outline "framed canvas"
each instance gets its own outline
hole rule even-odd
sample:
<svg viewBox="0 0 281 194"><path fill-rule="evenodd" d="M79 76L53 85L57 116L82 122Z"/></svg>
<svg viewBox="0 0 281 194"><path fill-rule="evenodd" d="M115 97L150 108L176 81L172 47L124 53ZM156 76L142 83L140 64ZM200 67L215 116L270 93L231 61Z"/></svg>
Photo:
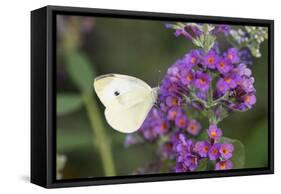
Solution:
<svg viewBox="0 0 281 194"><path fill-rule="evenodd" d="M220 177L247 175L270 174L274 172L274 144L273 127L274 111L273 86L274 22L269 20L158 13L51 6L47 6L31 12L31 182L47 188L108 184Z"/></svg>

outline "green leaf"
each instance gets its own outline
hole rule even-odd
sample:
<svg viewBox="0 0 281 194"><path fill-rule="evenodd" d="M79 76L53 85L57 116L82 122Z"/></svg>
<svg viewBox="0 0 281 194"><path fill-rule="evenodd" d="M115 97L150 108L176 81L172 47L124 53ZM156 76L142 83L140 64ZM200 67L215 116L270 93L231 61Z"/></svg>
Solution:
<svg viewBox="0 0 281 194"><path fill-rule="evenodd" d="M71 113L81 108L82 106L82 100L80 96L76 94L58 94L57 99L57 114L59 115L63 115Z"/></svg>
<svg viewBox="0 0 281 194"><path fill-rule="evenodd" d="M196 139L199 140L204 140L208 139L208 135L206 131L205 130L203 131L198 135Z"/></svg>
<svg viewBox="0 0 281 194"><path fill-rule="evenodd" d="M250 129L251 133L247 136L247 140L245 143L247 159L245 166L247 168L258 168L263 167L268 165L268 141L267 143L268 137L268 124L267 120L262 120L264 121L256 122L252 129Z"/></svg>
<svg viewBox="0 0 281 194"><path fill-rule="evenodd" d="M91 91L92 89L92 85L94 80L95 74L93 67L87 57L81 53L77 52L72 52L66 55L67 62L66 67L69 75L80 91Z"/></svg>
<svg viewBox="0 0 281 194"><path fill-rule="evenodd" d="M208 162L207 158L203 158L205 159L200 160L199 164L196 170L197 171L205 171L207 167L207 162Z"/></svg>
<svg viewBox="0 0 281 194"><path fill-rule="evenodd" d="M206 166L206 171L210 171L215 169L215 161L208 160Z"/></svg>
<svg viewBox="0 0 281 194"><path fill-rule="evenodd" d="M231 160L233 164L233 169L236 169L243 168L245 164L245 148L241 141L235 139L231 139L226 137L222 137L220 140L220 143L229 143L233 144L234 148L233 156L232 156Z"/></svg>

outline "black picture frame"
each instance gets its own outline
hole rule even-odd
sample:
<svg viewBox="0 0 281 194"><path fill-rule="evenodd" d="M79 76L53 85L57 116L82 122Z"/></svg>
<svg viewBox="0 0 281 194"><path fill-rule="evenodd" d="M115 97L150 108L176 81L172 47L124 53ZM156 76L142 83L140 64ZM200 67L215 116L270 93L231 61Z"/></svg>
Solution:
<svg viewBox="0 0 281 194"><path fill-rule="evenodd" d="M31 12L31 182L38 185L49 188L109 184L132 183L138 182L159 181L219 177L266 174L270 174L274 173L274 77L274 20L221 17L177 14L129 11L71 7L53 6L47 6ZM264 168L246 169L219 171L195 172L175 174L168 173L164 174L124 176L77 179L65 180L55 180L56 168L56 75L56 24L55 17L57 14L70 15L96 16L109 17L139 19L161 20L170 21L184 21L204 23L216 23L214 24L224 23L236 25L252 25L268 27L269 37L269 45L268 49L269 57L268 65L269 70L268 91L269 96L268 101L269 108L268 115L269 138L268 143L268 167Z"/></svg>

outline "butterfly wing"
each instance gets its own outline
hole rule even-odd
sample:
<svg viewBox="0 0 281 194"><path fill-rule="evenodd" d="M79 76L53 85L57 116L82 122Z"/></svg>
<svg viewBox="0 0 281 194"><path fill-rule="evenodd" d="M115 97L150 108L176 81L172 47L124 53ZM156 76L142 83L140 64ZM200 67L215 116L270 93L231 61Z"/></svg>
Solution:
<svg viewBox="0 0 281 194"><path fill-rule="evenodd" d="M128 92L120 96L114 100L112 102L105 110L105 116L108 123L112 128L120 132L126 133L130 133L134 132L140 128L146 117L148 113L151 109L154 103L154 99L151 94L151 91L140 90L138 91L134 91Z"/></svg>
<svg viewBox="0 0 281 194"><path fill-rule="evenodd" d="M147 90L151 90L151 87L141 80L131 76L116 74L108 74L97 77L94 82L94 88L99 98L105 107L109 107L108 106L112 100L116 98L118 96L130 91L135 91L141 89Z"/></svg>
<svg viewBox="0 0 281 194"><path fill-rule="evenodd" d="M106 108L105 111L105 116L108 123L112 128L118 131L125 133L130 133L135 131L140 128L148 113L152 107L155 101L157 95L154 89L151 89L151 87L141 80L130 76L115 74L107 74L99 77L95 79L94 86L96 92L99 98Z"/></svg>

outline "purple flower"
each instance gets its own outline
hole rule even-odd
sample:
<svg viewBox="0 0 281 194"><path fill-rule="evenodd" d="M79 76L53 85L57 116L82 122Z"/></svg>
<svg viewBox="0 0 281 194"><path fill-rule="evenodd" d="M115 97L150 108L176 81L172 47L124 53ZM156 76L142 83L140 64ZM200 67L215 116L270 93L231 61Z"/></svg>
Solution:
<svg viewBox="0 0 281 194"><path fill-rule="evenodd" d="M169 128L169 122L165 120L161 120L159 121L158 121L154 128L155 128L156 133L160 135L165 134L168 132Z"/></svg>
<svg viewBox="0 0 281 194"><path fill-rule="evenodd" d="M220 59L216 65L216 66L218 70L221 74L225 74L229 72L232 68L232 66L229 61L223 58L224 59Z"/></svg>
<svg viewBox="0 0 281 194"><path fill-rule="evenodd" d="M181 142L180 137L182 135L182 131L181 133L179 130L174 132L170 135L169 140L173 145L173 149L176 153L177 148L176 150L176 146L180 143L178 142Z"/></svg>
<svg viewBox="0 0 281 194"><path fill-rule="evenodd" d="M201 91L203 91L203 92L208 90L210 85L211 79L211 77L207 74L200 71L197 71L196 73L196 77L195 81L194 86Z"/></svg>
<svg viewBox="0 0 281 194"><path fill-rule="evenodd" d="M209 149L208 155L210 160L215 160L219 158L220 156L220 151L219 153L220 148L220 144L216 143Z"/></svg>
<svg viewBox="0 0 281 194"><path fill-rule="evenodd" d="M169 109L167 117L169 120L175 120L176 117L182 114L182 109L180 107L176 106L174 107L173 107L170 109Z"/></svg>
<svg viewBox="0 0 281 194"><path fill-rule="evenodd" d="M171 108L169 107L165 104L166 103L160 102L159 107L159 111L163 112L164 113L169 112L167 111ZM161 100L163 100L163 96L161 96ZM160 101L160 96L159 95L159 99Z"/></svg>
<svg viewBox="0 0 281 194"><path fill-rule="evenodd" d="M204 61L203 65L206 66L211 69L215 69L219 58L215 51L211 50L204 56Z"/></svg>
<svg viewBox="0 0 281 194"><path fill-rule="evenodd" d="M224 95L229 89L229 87L227 83L225 82L223 78L219 78L218 82L217 80L216 88L217 90L220 95Z"/></svg>
<svg viewBox="0 0 281 194"><path fill-rule="evenodd" d="M160 91L161 96L168 96L172 94L177 94L179 91L179 87L176 81L172 81L170 76L166 76L164 80L161 82ZM173 77L176 79L179 79L175 77Z"/></svg>
<svg viewBox="0 0 281 194"><path fill-rule="evenodd" d="M174 148L174 149L176 153L176 166L175 171L177 172L181 172L194 171L198 166L198 156L194 154L193 153L193 142L185 137L183 133L179 133L178 136L176 144Z"/></svg>
<svg viewBox="0 0 281 194"><path fill-rule="evenodd" d="M186 166L182 163L177 163L175 169L174 170L176 173L187 172L189 171L188 167Z"/></svg>
<svg viewBox="0 0 281 194"><path fill-rule="evenodd" d="M253 94L248 94L244 96L243 97L243 101L245 105L249 108L251 108L256 102L256 96Z"/></svg>
<svg viewBox="0 0 281 194"><path fill-rule="evenodd" d="M177 127L182 129L186 127L187 125L188 119L186 115L184 114L180 114L182 115L177 116L175 120L175 124Z"/></svg>
<svg viewBox="0 0 281 194"><path fill-rule="evenodd" d="M232 153L234 149L233 145L232 144L224 143L225 144L221 144L220 149L219 151L222 157L226 160L230 159L232 157Z"/></svg>
<svg viewBox="0 0 281 194"><path fill-rule="evenodd" d="M191 24L186 24L185 29L190 35L194 38L198 37L204 33L202 32L201 29L198 28L198 26Z"/></svg>
<svg viewBox="0 0 281 194"><path fill-rule="evenodd" d="M238 74L232 73L229 74L224 77L224 80L227 84L229 88L233 89L237 87L237 82L238 84L241 80L241 78Z"/></svg>
<svg viewBox="0 0 281 194"><path fill-rule="evenodd" d="M194 155L190 155L189 157L188 155L184 161L184 164L188 167L190 171L192 171L196 170L196 169L198 166L198 157Z"/></svg>
<svg viewBox="0 0 281 194"><path fill-rule="evenodd" d="M241 88L244 92L249 93L255 92L255 89L253 83L254 85L254 78L252 77L242 77L239 83L238 83Z"/></svg>
<svg viewBox="0 0 281 194"><path fill-rule="evenodd" d="M217 140L222 136L222 131L216 126L218 125L213 124L211 125L210 125L207 131L209 137L214 140L216 141Z"/></svg>
<svg viewBox="0 0 281 194"><path fill-rule="evenodd" d="M253 64L253 60L252 62L253 57L249 48L244 48L244 49L239 51L239 53L240 61L246 64L251 65Z"/></svg>
<svg viewBox="0 0 281 194"><path fill-rule="evenodd" d="M176 29L175 33L174 33L177 38L178 36L182 35L188 39L191 40L194 38L187 32L186 31L184 27L178 28L180 27L175 28L176 25L170 24L166 24L166 26L165 24L166 28L174 28Z"/></svg>
<svg viewBox="0 0 281 194"><path fill-rule="evenodd" d="M181 35L188 39L188 40L192 40L192 39L197 37L201 35L203 33L196 25L192 24L186 24L180 23L182 24L165 24L165 25L166 28L170 28L175 29L175 36L177 37Z"/></svg>
<svg viewBox="0 0 281 194"><path fill-rule="evenodd" d="M240 75L241 76L243 76L250 77L252 73L252 71L248 68L247 67L244 63L239 64L234 70L233 68L233 72L234 72Z"/></svg>
<svg viewBox="0 0 281 194"><path fill-rule="evenodd" d="M226 54L225 54L227 59L232 63L238 63L240 61L238 49L234 48L229 48Z"/></svg>
<svg viewBox="0 0 281 194"><path fill-rule="evenodd" d="M157 138L158 137L158 133L156 132L155 128L159 122L160 121L162 120L162 116L159 111L155 108L152 108L142 125L139 130L139 132L146 140L151 141Z"/></svg>
<svg viewBox="0 0 281 194"><path fill-rule="evenodd" d="M187 157L187 154L181 154L179 151L176 161L178 163L182 163L187 167L189 166L185 165L185 163L184 163Z"/></svg>
<svg viewBox="0 0 281 194"><path fill-rule="evenodd" d="M230 30L230 26L228 25L222 24L220 25L216 25L213 31L211 32L215 35L218 35L220 33L224 33L226 36L228 34Z"/></svg>
<svg viewBox="0 0 281 194"><path fill-rule="evenodd" d="M200 63L200 51L198 50L192 50L187 54L186 54L183 60L189 67L192 67Z"/></svg>
<svg viewBox="0 0 281 194"><path fill-rule="evenodd" d="M198 121L193 119L194 120L191 120L189 121L186 129L188 133L194 136L198 135L201 129L201 125Z"/></svg>
<svg viewBox="0 0 281 194"><path fill-rule="evenodd" d="M170 107L175 106L176 106L180 105L180 101L179 97L173 96L168 96L166 99L166 105Z"/></svg>
<svg viewBox="0 0 281 194"><path fill-rule="evenodd" d="M217 163L216 162L215 169L216 170L227 170L232 169L233 165L231 161L229 160L225 160L227 161L221 161Z"/></svg>
<svg viewBox="0 0 281 194"><path fill-rule="evenodd" d="M167 71L167 74L170 76L176 77L179 76L179 71L180 71L178 66L176 65L172 65L174 66L169 67ZM172 81L171 79L170 81Z"/></svg>
<svg viewBox="0 0 281 194"><path fill-rule="evenodd" d="M188 139L183 135L185 134L179 133L178 136L178 140L175 144L175 151L178 152L179 155L184 156L185 159L185 156L190 155L192 149L192 145L193 145L192 141Z"/></svg>
<svg viewBox="0 0 281 194"><path fill-rule="evenodd" d="M209 152L210 146L210 144L206 141L200 141L196 143L194 149L195 153L196 151L200 157L207 157Z"/></svg>
<svg viewBox="0 0 281 194"><path fill-rule="evenodd" d="M243 103L234 103L230 102L229 104L228 102L228 107L229 107L234 110L244 111L248 110L248 107Z"/></svg>
<svg viewBox="0 0 281 194"><path fill-rule="evenodd" d="M194 75L193 71L192 70L184 69L183 69L181 73L181 79L180 79L182 84L185 86L188 86L193 81L195 76Z"/></svg>

